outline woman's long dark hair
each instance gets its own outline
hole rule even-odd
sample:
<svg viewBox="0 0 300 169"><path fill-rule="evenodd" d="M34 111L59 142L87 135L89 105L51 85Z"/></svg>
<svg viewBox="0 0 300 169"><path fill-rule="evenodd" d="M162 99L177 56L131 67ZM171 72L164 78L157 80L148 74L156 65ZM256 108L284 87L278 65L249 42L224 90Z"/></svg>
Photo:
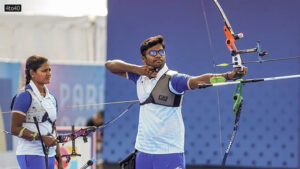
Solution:
<svg viewBox="0 0 300 169"><path fill-rule="evenodd" d="M26 61L25 73L26 79L26 84L27 86L30 82L31 78L32 78L30 74L30 70L36 71L37 69L41 67L41 65L47 62L48 60L48 59L42 56L36 55L32 55L34 56L30 56Z"/></svg>

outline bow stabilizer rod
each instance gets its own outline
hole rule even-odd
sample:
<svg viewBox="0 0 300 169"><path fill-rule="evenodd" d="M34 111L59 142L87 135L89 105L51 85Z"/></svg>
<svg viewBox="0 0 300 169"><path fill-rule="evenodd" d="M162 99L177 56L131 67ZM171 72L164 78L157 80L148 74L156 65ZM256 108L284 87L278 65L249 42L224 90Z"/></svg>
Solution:
<svg viewBox="0 0 300 169"><path fill-rule="evenodd" d="M268 81L279 80L285 79L300 78L300 74L298 74L294 75L281 76L273 77L261 78L247 79L238 81L226 82L217 83L209 84L199 84L198 87L200 89L209 87L224 86L229 85L242 84L258 82Z"/></svg>
<svg viewBox="0 0 300 169"><path fill-rule="evenodd" d="M276 61L289 60L296 59L300 59L300 56L296 56L292 57L286 57L278 58L263 60L249 61L241 63L243 64L257 63L270 62ZM215 66L219 66L223 67L233 65L233 63L222 63Z"/></svg>

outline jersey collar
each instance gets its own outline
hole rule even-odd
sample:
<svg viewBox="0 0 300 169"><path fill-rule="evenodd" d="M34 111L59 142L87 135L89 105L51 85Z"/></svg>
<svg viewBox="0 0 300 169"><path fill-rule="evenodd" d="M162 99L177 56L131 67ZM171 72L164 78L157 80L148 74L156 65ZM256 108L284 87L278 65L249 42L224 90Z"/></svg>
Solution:
<svg viewBox="0 0 300 169"><path fill-rule="evenodd" d="M35 94L37 96L39 96L37 97L41 100L44 98L50 97L49 96L49 92L46 86L44 86L46 93L45 97L42 96L39 91L38 89L32 80L31 79L29 84L32 90Z"/></svg>
<svg viewBox="0 0 300 169"><path fill-rule="evenodd" d="M165 63L163 67L158 73L156 79L158 79L164 74L168 71L168 68L166 64Z"/></svg>

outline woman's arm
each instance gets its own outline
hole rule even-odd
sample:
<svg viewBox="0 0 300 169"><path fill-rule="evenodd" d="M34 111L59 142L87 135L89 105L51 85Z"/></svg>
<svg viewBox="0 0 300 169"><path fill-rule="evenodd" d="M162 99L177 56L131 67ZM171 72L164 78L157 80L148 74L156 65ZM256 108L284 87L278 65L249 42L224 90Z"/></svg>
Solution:
<svg viewBox="0 0 300 169"><path fill-rule="evenodd" d="M14 111L12 112L11 123L11 132L12 134L30 141L36 140L40 139L40 135L39 137L38 133L31 131L26 128L22 127L23 122L25 122L25 117L26 117L25 113L24 115L16 111ZM52 136L49 136L43 135L42 138L46 146L51 147L49 146L54 146L58 143L57 139Z"/></svg>
<svg viewBox="0 0 300 169"><path fill-rule="evenodd" d="M12 112L11 123L11 133L15 135L30 141L35 140L38 138L38 134L27 129L22 127L23 122L25 122L25 117L26 117L25 113L24 115L18 112Z"/></svg>

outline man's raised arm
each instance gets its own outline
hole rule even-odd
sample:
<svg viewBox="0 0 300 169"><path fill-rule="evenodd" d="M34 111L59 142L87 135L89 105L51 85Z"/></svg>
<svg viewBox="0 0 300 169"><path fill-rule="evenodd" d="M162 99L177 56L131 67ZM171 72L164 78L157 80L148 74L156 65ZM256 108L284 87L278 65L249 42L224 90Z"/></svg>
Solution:
<svg viewBox="0 0 300 169"><path fill-rule="evenodd" d="M143 66L128 63L121 60L108 60L105 64L106 68L111 72L117 75L125 77L127 76L127 72L130 72L135 73L141 75L148 76L149 78L156 77L157 73L152 66L142 65Z"/></svg>

